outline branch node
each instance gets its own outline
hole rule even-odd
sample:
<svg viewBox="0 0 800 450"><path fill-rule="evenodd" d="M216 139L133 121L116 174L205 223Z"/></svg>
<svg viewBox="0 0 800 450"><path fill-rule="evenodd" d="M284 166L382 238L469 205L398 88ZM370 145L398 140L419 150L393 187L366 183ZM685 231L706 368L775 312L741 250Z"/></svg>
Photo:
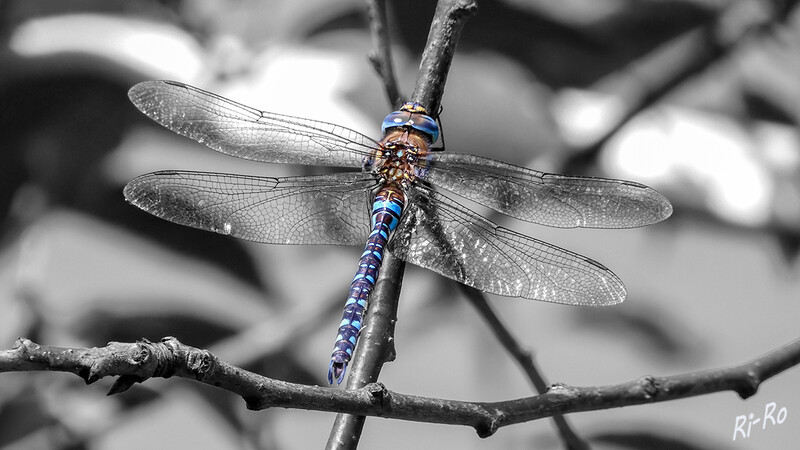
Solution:
<svg viewBox="0 0 800 450"><path fill-rule="evenodd" d="M746 399L756 394L761 381L761 377L759 373L753 369L748 369L745 374L740 380L740 382L734 389L741 399ZM758 361L754 365L759 366Z"/></svg>
<svg viewBox="0 0 800 450"><path fill-rule="evenodd" d="M198 378L198 379L210 371L214 365L215 359L209 351L198 349L196 352L192 352L188 355L187 366Z"/></svg>
<svg viewBox="0 0 800 450"><path fill-rule="evenodd" d="M468 17L476 14L478 10L477 2L473 0L459 0L457 7L454 11L454 15L456 15L459 17Z"/></svg>
<svg viewBox="0 0 800 450"><path fill-rule="evenodd" d="M480 438L487 438L493 435L499 429L500 421L494 415L493 418L488 421L481 421L475 428L476 432Z"/></svg>
<svg viewBox="0 0 800 450"><path fill-rule="evenodd" d="M387 405L391 399L390 397L390 393L384 384L378 382L376 383L370 383L364 387L365 391L370 395L370 400L371 404L383 407Z"/></svg>
<svg viewBox="0 0 800 450"><path fill-rule="evenodd" d="M158 343L154 343L146 339L137 342L141 349L143 357L141 361L143 363L149 359L154 358L155 366L152 373L153 377L169 378L174 375L177 364L177 355L174 348L165 340L170 338L164 338Z"/></svg>
<svg viewBox="0 0 800 450"><path fill-rule="evenodd" d="M20 350L23 354L27 354L29 349L38 349L39 345L26 338L18 338L13 345L12 350Z"/></svg>
<svg viewBox="0 0 800 450"><path fill-rule="evenodd" d="M650 400L654 400L658 395L660 391L661 386L658 380L654 376L650 375L645 375L640 379L640 383L642 390L645 399Z"/></svg>
<svg viewBox="0 0 800 450"><path fill-rule="evenodd" d="M253 396L249 397L243 397L247 409L253 411L258 411L264 409L262 399L260 396ZM258 387L260 392L263 388L264 389L263 385Z"/></svg>

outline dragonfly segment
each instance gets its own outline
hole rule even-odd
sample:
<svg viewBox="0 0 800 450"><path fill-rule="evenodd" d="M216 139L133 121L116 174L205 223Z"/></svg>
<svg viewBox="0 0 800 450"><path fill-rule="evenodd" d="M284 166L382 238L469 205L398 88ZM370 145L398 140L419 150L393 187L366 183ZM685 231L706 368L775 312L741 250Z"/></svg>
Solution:
<svg viewBox="0 0 800 450"><path fill-rule="evenodd" d="M428 148L439 136L438 126L419 104L409 103L387 116L382 125L384 136L380 142L355 131L330 123L259 111L205 91L176 82L151 81L138 84L128 92L133 103L149 117L169 129L222 153L261 162L302 164L363 168L363 172L346 172L312 176L279 178L183 171L162 171L139 176L124 187L127 200L151 214L177 223L263 243L366 245L350 291L329 367L328 381L341 383L356 344L368 299L377 278L385 249L400 258L487 293L574 305L603 306L622 302L626 295L624 284L613 272L595 260L499 226L462 205L443 190L521 220L559 227L626 228L654 224L672 215L672 204L658 192L640 183L612 179L548 174L483 157L447 152L428 152Z"/></svg>
<svg viewBox="0 0 800 450"><path fill-rule="evenodd" d="M339 385L343 380L346 369L354 351L363 322L363 317L366 310L370 294L377 280L387 242L399 223L405 204L405 194L396 184L390 184L379 191L376 196L372 211L372 224L373 228L359 262L359 268L353 280L332 354L329 368L328 379L329 383L333 385L334 379Z"/></svg>

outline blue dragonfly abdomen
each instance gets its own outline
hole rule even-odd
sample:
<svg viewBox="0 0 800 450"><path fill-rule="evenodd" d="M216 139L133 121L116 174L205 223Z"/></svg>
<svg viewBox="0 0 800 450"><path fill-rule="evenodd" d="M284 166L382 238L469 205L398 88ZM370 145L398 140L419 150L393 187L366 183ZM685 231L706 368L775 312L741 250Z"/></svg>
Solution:
<svg viewBox="0 0 800 450"><path fill-rule="evenodd" d="M396 228L399 223L405 204L405 194L397 185L388 185L380 190L377 194L372 208L372 230L359 261L358 270L352 282L332 354L329 369L328 380L331 385L335 381L340 384L344 377L347 365L352 357L363 322L363 318L367 307L370 294L377 280L387 243L391 234Z"/></svg>

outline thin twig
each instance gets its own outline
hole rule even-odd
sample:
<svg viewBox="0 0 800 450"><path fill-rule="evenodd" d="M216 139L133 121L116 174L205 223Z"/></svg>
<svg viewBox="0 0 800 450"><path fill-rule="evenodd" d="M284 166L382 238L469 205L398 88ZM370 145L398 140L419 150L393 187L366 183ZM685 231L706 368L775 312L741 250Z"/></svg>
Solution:
<svg viewBox="0 0 800 450"><path fill-rule="evenodd" d="M632 381L615 385L594 387L573 387L561 384L551 386L547 393L531 397L495 402L469 402L422 397L392 392L379 383L372 383L358 390L342 390L296 384L272 379L232 366L219 360L208 351L187 346L172 338L165 338L161 342L111 343L101 348L69 348L42 346L21 338L11 350L0 351L0 372L48 370L75 373L89 384L108 376L119 376L109 394L124 392L133 384L154 377L166 378L176 376L192 379L240 395L251 410L280 407L355 414L421 422L471 426L482 437L488 437L504 426L536 420L555 415L660 402L731 390L744 399L754 395L764 381L800 363L800 338L747 363L732 367L664 377L644 376Z"/></svg>
<svg viewBox="0 0 800 450"><path fill-rule="evenodd" d="M543 395L548 389L547 383L536 366L532 352L522 346L498 316L486 299L485 294L473 288L459 284L461 290L470 302L485 320L497 339L506 350L522 368L538 393ZM565 417L560 414L554 414L552 417L565 448L572 450L588 450L590 446L573 431Z"/></svg>
<svg viewBox="0 0 800 450"><path fill-rule="evenodd" d="M425 106L430 113L434 114L439 110L446 80L460 35L466 20L477 12L477 4L475 0L442 0L438 2L421 61L417 81L411 99Z"/></svg>
<svg viewBox="0 0 800 450"><path fill-rule="evenodd" d="M383 82L384 88L391 108L397 108L402 103L402 99L399 89L392 61L390 40L386 22L386 11L385 0L368 0L367 5L369 18L370 30L374 47L368 58L374 69L380 77Z"/></svg>
<svg viewBox="0 0 800 450"><path fill-rule="evenodd" d="M619 112L614 123L604 130L603 134L576 153L578 158L593 155L628 122L641 111L657 102L692 77L703 71L716 62L755 37L761 37L773 30L775 25L784 22L800 0L775 0L762 2L734 2L722 11L714 21L687 32L664 44L618 73L599 82L594 88L621 98L624 110Z"/></svg>

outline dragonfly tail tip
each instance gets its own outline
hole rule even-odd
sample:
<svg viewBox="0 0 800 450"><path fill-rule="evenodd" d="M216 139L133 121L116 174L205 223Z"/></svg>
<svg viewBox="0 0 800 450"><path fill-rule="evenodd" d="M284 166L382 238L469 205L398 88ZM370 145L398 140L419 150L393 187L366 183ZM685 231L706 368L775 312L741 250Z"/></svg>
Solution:
<svg viewBox="0 0 800 450"><path fill-rule="evenodd" d="M328 377L328 382L332 385L336 380L336 384L341 384L344 378L347 366L346 362L337 362L331 361L329 368Z"/></svg>

